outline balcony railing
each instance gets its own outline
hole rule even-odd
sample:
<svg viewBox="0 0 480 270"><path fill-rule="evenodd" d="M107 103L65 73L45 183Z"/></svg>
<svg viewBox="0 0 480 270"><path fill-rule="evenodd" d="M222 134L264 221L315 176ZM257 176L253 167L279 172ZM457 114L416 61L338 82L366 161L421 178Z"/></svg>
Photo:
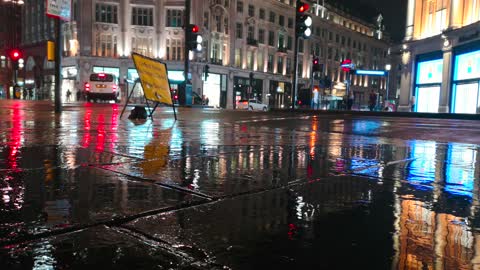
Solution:
<svg viewBox="0 0 480 270"><path fill-rule="evenodd" d="M252 39L254 38L247 38L247 44L253 46L258 46L258 40Z"/></svg>
<svg viewBox="0 0 480 270"><path fill-rule="evenodd" d="M287 48L285 47L278 47L277 52L282 53L287 53Z"/></svg>
<svg viewBox="0 0 480 270"><path fill-rule="evenodd" d="M218 65L223 65L223 60L221 59L211 58L210 61L211 64Z"/></svg>

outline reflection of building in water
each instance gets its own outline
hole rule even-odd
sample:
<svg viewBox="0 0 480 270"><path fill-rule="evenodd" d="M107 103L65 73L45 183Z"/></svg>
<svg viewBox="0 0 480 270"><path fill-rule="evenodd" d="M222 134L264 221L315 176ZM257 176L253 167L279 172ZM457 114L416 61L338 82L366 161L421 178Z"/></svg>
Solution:
<svg viewBox="0 0 480 270"><path fill-rule="evenodd" d="M476 250L475 239L470 229L462 218L450 214L438 213L428 208L427 204L423 203L412 198L401 202L400 226L399 239L399 257L397 269L472 269L472 263L476 252L477 254L480 250Z"/></svg>
<svg viewBox="0 0 480 270"><path fill-rule="evenodd" d="M480 260L480 233L475 232L472 223L476 218L475 210L478 205L478 189L474 183L475 179L479 179L480 167L476 158L478 150L467 145L455 144L442 145L429 142L414 142L409 156L412 160L405 168L405 175L408 184L403 184L401 193L408 193L396 197L398 212L397 229L399 229L396 248L398 253L396 269L476 269Z"/></svg>

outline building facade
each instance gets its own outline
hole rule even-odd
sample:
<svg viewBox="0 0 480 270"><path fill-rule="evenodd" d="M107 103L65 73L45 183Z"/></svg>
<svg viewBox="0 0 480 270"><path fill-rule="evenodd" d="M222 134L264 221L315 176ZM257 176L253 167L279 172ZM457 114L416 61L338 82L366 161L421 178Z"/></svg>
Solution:
<svg viewBox="0 0 480 270"><path fill-rule="evenodd" d="M14 68L9 58L9 51L16 48L20 45L21 37L21 26L20 22L21 14L21 9L24 2L13 0L11 1L4 1L0 2L0 99L5 98L9 98L13 96L12 92L14 83ZM18 80L21 84L23 80L22 76L23 74L21 69L18 74Z"/></svg>
<svg viewBox="0 0 480 270"><path fill-rule="evenodd" d="M255 98L271 106L280 108L291 106L292 94L295 5L294 0L269 0L261 2L250 0L212 0L208 1L192 1L191 17L190 22L199 25L204 41L203 52L189 54L191 61L189 76L195 92L208 98L212 106L224 108L235 108L236 103L243 98ZM64 39L62 46L64 50L62 91L81 89L92 72L107 72L117 75L124 85L138 76L130 57L132 51L167 62L172 90L176 89L183 80L184 42L184 1L154 0L113 0L109 1L91 0L72 0L73 12L72 21L63 25ZM328 2L322 5L312 4L310 10L314 20L312 39L299 41L299 88L308 91L321 82L317 79L327 75L333 82L332 89L325 91L325 96L344 97L346 73L341 71L339 62L350 57L357 66L367 69L382 69L388 61L388 37L382 35L381 16L377 22L367 22L352 16ZM53 65L36 52L46 52L45 40L51 38L53 24L49 18L39 18L37 9L44 8L44 0L27 0L23 14L26 19L23 43L31 52L27 65L28 81L48 97L52 98L53 86L51 78ZM383 94L386 88L386 78L371 78L353 75L352 88L357 94L358 103L364 103L367 89L374 88ZM314 55L319 57L324 69L318 78L313 81L311 72ZM207 64L209 73L207 78L204 73ZM249 82L252 72L253 82ZM33 72L35 66L38 74Z"/></svg>
<svg viewBox="0 0 480 270"><path fill-rule="evenodd" d="M408 4L407 25L405 41L400 50L403 69L401 79L400 110L407 111L424 112L461 113L476 114L480 112L480 2L476 0L433 0L429 1L409 0Z"/></svg>

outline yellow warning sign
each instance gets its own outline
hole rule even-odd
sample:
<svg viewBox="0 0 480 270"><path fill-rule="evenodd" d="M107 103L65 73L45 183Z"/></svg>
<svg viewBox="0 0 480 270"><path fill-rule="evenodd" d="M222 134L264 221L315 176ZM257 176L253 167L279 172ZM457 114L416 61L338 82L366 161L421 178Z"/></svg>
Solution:
<svg viewBox="0 0 480 270"><path fill-rule="evenodd" d="M172 105L172 101L169 82L168 80L167 69L166 64L161 62L144 56L136 53L132 53L132 58L136 67L144 93L146 99L152 101Z"/></svg>

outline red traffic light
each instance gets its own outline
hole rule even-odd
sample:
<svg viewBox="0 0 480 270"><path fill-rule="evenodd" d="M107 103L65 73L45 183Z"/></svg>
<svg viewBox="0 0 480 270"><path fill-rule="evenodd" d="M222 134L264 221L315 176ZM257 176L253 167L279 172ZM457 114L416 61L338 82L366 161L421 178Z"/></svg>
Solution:
<svg viewBox="0 0 480 270"><path fill-rule="evenodd" d="M198 33L199 31L199 27L197 25L193 25L192 28L191 32L192 31L194 33Z"/></svg>
<svg viewBox="0 0 480 270"><path fill-rule="evenodd" d="M299 13L303 13L309 10L309 5L306 3L301 3L301 1L297 8L297 10Z"/></svg>
<svg viewBox="0 0 480 270"><path fill-rule="evenodd" d="M315 65L318 65L319 63L319 61L316 57L313 61L314 66Z"/></svg>
<svg viewBox="0 0 480 270"><path fill-rule="evenodd" d="M20 50L16 49L14 49L10 51L9 55L11 60L15 62L22 58L22 56Z"/></svg>

